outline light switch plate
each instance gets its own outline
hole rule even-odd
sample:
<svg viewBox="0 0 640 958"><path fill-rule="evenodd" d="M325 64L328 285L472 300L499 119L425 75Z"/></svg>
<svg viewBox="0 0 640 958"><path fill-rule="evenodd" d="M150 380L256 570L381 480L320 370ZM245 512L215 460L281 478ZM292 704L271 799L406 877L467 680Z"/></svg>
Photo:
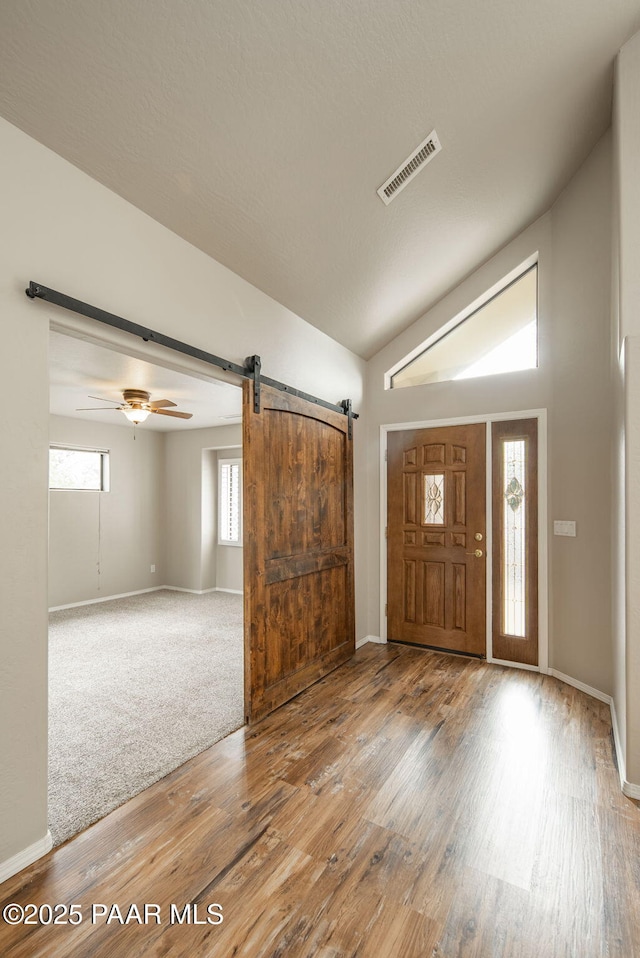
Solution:
<svg viewBox="0 0 640 958"><path fill-rule="evenodd" d="M554 535L563 536L576 537L576 522L567 520L554 520Z"/></svg>

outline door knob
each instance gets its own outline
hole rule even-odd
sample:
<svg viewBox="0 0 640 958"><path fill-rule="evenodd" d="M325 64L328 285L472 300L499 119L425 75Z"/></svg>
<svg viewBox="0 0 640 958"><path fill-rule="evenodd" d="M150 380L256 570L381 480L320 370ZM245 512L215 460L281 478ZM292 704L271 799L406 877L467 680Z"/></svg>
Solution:
<svg viewBox="0 0 640 958"><path fill-rule="evenodd" d="M484 555L481 549L477 549L473 552L468 552L464 554L467 555L472 555L476 557L476 558L480 558Z"/></svg>
<svg viewBox="0 0 640 958"><path fill-rule="evenodd" d="M476 541L482 541L483 537L482 533L477 532L474 537Z"/></svg>

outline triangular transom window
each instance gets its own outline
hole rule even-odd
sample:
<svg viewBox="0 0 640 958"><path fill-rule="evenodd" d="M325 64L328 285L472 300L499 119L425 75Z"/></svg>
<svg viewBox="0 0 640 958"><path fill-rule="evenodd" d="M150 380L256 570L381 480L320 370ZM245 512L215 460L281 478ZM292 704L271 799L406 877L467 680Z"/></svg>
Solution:
<svg viewBox="0 0 640 958"><path fill-rule="evenodd" d="M523 273L490 299L429 345L390 376L390 388L397 388L430 383L486 376L533 368L538 365L537 336L537 263Z"/></svg>

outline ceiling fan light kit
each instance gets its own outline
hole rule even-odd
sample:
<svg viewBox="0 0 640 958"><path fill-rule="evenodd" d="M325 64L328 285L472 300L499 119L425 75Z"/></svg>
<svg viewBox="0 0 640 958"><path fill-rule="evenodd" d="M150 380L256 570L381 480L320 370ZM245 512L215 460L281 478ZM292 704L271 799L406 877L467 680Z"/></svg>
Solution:
<svg viewBox="0 0 640 958"><path fill-rule="evenodd" d="M103 409L111 409L123 412L126 417L132 424L137 425L144 423L148 416L153 413L183 419L191 419L193 414L166 408L176 406L176 403L166 399L162 400L151 401L149 391L129 388L123 390L123 404L110 407L92 407L97 411ZM89 397L106 402L114 401L100 397Z"/></svg>
<svg viewBox="0 0 640 958"><path fill-rule="evenodd" d="M140 407L133 406L130 408L125 408L122 410L127 419L135 425L138 425L144 422L149 416L151 411Z"/></svg>

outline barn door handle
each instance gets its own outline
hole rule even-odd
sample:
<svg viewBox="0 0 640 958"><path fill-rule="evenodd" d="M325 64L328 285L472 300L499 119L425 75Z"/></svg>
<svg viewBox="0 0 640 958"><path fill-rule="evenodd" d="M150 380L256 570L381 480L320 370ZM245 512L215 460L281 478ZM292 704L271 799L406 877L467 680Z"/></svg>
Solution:
<svg viewBox="0 0 640 958"><path fill-rule="evenodd" d="M480 558L484 555L481 549L477 549L472 552L466 552L465 555L472 555L476 557L476 558Z"/></svg>

